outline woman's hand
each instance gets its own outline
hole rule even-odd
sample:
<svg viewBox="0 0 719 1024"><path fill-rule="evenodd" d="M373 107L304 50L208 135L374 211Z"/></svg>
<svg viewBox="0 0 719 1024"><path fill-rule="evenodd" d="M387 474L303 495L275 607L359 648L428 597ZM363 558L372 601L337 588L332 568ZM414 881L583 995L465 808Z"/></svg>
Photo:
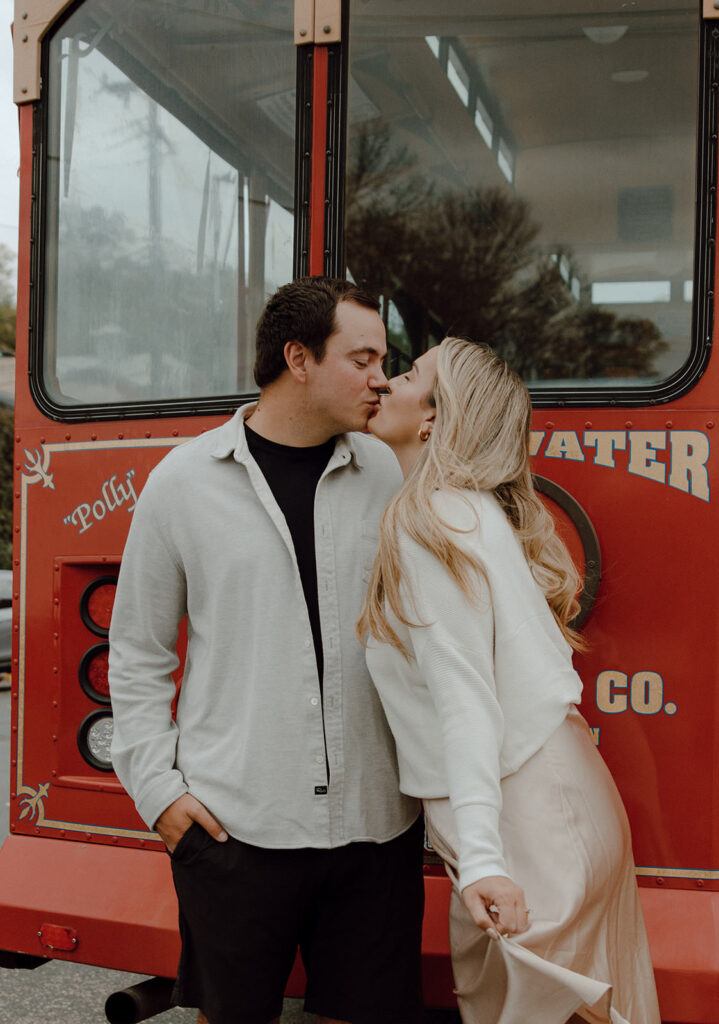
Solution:
<svg viewBox="0 0 719 1024"><path fill-rule="evenodd" d="M490 934L496 936L496 931L506 936L525 931L529 925L525 896L523 890L509 878L504 876L488 876L469 885L462 890L461 896L475 923Z"/></svg>

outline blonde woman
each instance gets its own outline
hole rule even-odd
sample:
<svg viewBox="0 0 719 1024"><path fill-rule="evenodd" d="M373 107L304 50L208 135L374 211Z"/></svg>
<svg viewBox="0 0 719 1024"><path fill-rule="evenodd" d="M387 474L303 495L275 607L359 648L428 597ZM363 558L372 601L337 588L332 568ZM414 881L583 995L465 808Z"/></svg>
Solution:
<svg viewBox="0 0 719 1024"><path fill-rule="evenodd" d="M533 488L529 462L530 398L520 378L486 346L450 337L415 362L410 373L395 377L368 429L396 451L406 483L384 511L378 552L358 632L368 645L367 661L396 741L403 792L423 799L429 839L444 859L453 885L450 918L450 940L459 1006L464 1024L562 1024L569 1019L618 1024L660 1024L655 985L636 885L628 823L619 795L578 709L582 684L571 663L572 648L582 644L571 626L580 580L568 553Z"/></svg>

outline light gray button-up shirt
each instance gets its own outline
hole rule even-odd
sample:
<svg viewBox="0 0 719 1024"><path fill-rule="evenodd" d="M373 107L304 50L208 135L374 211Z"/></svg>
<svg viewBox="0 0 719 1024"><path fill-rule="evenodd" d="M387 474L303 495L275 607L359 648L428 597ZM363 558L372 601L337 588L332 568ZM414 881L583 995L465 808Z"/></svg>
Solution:
<svg viewBox="0 0 719 1024"><path fill-rule="evenodd" d="M266 480L248 451L243 422L254 406L244 406L230 421L174 450L152 471L135 509L120 572L110 634L110 685L115 722L112 750L114 768L150 828L167 806L188 790L201 801L235 838L269 848L334 847L358 840L385 841L405 831L418 815L418 802L400 794L394 744L354 632L378 542L378 522L382 510L402 480L392 452L372 437L356 434L340 436L316 490L314 514L318 593L324 656L323 693L320 689L311 629L291 536ZM175 723L171 716L178 625L187 613L188 648Z"/></svg>

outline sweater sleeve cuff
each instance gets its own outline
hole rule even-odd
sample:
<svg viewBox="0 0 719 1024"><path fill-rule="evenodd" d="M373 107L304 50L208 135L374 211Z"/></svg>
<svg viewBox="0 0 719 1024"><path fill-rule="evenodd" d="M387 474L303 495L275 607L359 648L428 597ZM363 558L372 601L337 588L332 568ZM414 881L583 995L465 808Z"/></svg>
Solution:
<svg viewBox="0 0 719 1024"><path fill-rule="evenodd" d="M153 780L136 800L136 805L138 812L150 829L154 830L155 823L166 808L189 790L180 771L176 769L171 769Z"/></svg>
<svg viewBox="0 0 719 1024"><path fill-rule="evenodd" d="M484 804L468 804L454 809L459 841L459 887L461 891L472 883L489 876L500 876L509 877L499 833L499 812L495 807Z"/></svg>

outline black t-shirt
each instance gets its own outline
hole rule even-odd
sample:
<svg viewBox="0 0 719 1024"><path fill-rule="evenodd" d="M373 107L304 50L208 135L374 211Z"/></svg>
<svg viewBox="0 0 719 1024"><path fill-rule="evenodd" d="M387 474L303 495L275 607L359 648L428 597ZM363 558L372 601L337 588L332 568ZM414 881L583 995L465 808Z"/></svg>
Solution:
<svg viewBox="0 0 719 1024"><path fill-rule="evenodd" d="M261 470L286 520L293 542L312 632L320 684L323 676L323 654L318 599L314 528L314 501L317 484L334 450L335 438L317 446L307 447L293 447L271 441L257 434L245 422L245 431L250 452Z"/></svg>

